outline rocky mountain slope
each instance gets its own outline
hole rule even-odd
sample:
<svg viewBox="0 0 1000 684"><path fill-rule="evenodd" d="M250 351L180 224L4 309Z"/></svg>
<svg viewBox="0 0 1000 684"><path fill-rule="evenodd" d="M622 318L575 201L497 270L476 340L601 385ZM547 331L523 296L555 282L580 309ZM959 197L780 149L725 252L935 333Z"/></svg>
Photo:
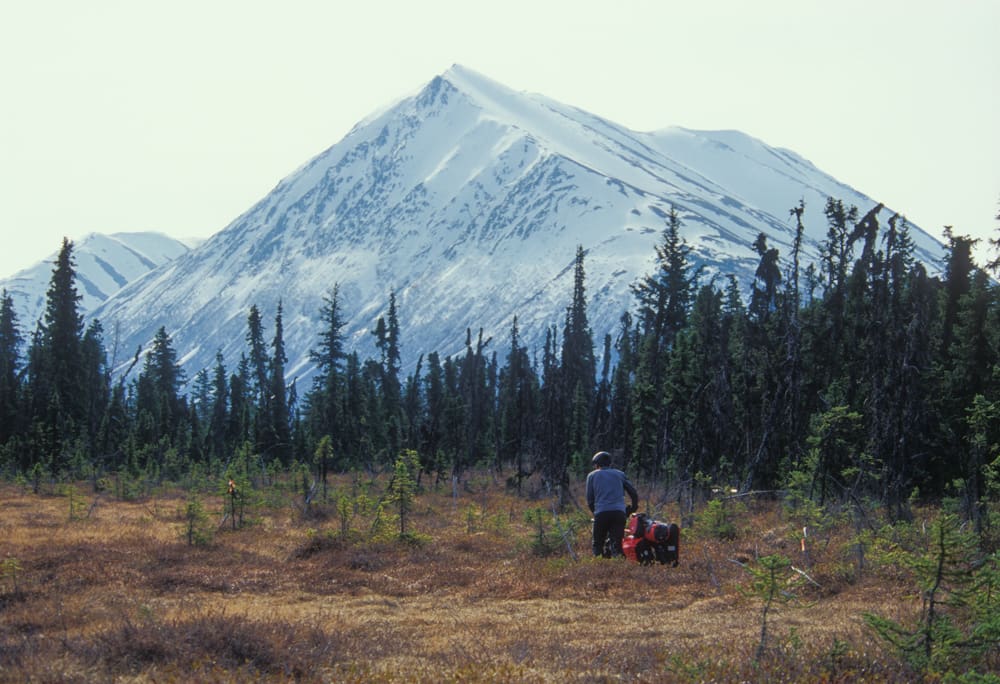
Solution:
<svg viewBox="0 0 1000 684"><path fill-rule="evenodd" d="M806 205L805 259L814 258L827 230L822 208L830 195L867 212L877 202L823 172L794 152L771 147L738 131L698 131L676 128L640 133L540 95L516 92L462 66L454 66L412 95L362 121L341 140L280 182L274 190L204 244L124 287L94 312L107 326L119 322L126 350L146 345L160 325L168 330L189 377L212 364L219 349L232 369L245 347L246 316L255 303L269 325L282 301L288 379L310 375L309 349L317 344L322 298L339 282L349 347L365 357L374 355L372 328L395 291L401 332L404 374L412 373L418 356L434 350L445 356L463 350L467 328L484 330L503 360L512 319L517 315L524 342L539 350L547 325L561 325L572 294L573 262L578 244L586 250L588 312L597 345L633 304L629 285L651 269L668 211L674 206L683 222L683 234L706 275L735 273L748 287L758 260L750 245L762 231L787 256L795 227L788 211L802 199ZM935 239L914 227L920 258L935 261L942 249Z"/></svg>
<svg viewBox="0 0 1000 684"><path fill-rule="evenodd" d="M184 243L161 233L145 232L108 234L91 233L73 244L73 251L76 267L78 292L81 297L80 310L85 314L91 312L126 284L189 251L189 247ZM34 330L38 321L44 314L46 293L48 289L59 245L54 245L57 249L51 256L0 281L0 290L6 289L13 299L20 329L26 338Z"/></svg>

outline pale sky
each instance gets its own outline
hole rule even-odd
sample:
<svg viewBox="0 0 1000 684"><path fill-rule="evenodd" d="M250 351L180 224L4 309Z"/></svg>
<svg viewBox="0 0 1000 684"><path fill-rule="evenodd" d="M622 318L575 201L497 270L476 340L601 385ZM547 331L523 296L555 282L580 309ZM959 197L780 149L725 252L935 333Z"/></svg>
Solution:
<svg viewBox="0 0 1000 684"><path fill-rule="evenodd" d="M831 175L899 211L940 239L945 223L962 235L1000 236L1000 124L1000 1L996 0L815 0L699 2L667 0L400 1L256 0L36 0L3 3L0 13L0 278L57 251L63 235L76 240L90 232L159 231L178 237L208 236L223 228L307 160L341 139L359 119L415 91L456 62L519 91L537 92L643 132L674 125L697 129L739 129L772 145L793 149ZM807 207L806 220L823 223L822 207Z"/></svg>

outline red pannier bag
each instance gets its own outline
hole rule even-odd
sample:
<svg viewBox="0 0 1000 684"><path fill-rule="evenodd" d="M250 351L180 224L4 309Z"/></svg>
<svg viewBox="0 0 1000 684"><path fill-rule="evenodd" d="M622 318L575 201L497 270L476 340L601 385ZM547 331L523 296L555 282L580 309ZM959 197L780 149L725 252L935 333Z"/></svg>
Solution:
<svg viewBox="0 0 1000 684"><path fill-rule="evenodd" d="M629 560L643 564L650 564L655 561L664 564L678 565L680 533L679 527L673 523L667 523L650 519L646 514L636 513L631 515L626 525L622 547L626 556Z"/></svg>

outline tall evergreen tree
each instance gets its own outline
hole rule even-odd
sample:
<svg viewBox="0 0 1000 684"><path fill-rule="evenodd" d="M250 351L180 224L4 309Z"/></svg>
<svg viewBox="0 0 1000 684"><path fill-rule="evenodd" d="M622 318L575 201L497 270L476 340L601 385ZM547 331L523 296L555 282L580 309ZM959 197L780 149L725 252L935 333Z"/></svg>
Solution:
<svg viewBox="0 0 1000 684"><path fill-rule="evenodd" d="M763 322L778 308L778 294L782 279L779 264L779 253L777 249L768 247L765 234L760 233L752 246L760 258L753 283L749 311L752 318L759 322Z"/></svg>
<svg viewBox="0 0 1000 684"><path fill-rule="evenodd" d="M963 295L958 304L951 348L942 397L946 397L946 422L941 433L949 442L947 452L953 454L945 474L954 476L945 481L960 479L964 485L962 493L966 516L975 522L978 530L981 523L981 502L985 495L984 467L989 464L982 461L982 451L965 447L969 442L968 412L973 408L977 396L995 400L993 373L983 372L998 366L997 350L990 342L990 312L997 308L996 291L985 271L977 269L973 273L968 292Z"/></svg>
<svg viewBox="0 0 1000 684"><path fill-rule="evenodd" d="M619 331L615 344L618 362L613 371L608 421L609 426L608 451L621 450L623 464L629 464L632 460L631 442L632 414L632 374L635 368L632 320L631 314L626 311L621 315Z"/></svg>
<svg viewBox="0 0 1000 684"><path fill-rule="evenodd" d="M727 464L721 460L732 451L731 437L735 432L728 364L728 344L723 327L723 293L706 284L699 291L686 326L677 337L668 372L665 393L665 407L670 419L672 451L670 455L670 474L680 483L691 486L702 479L694 476L707 476L716 483L725 475Z"/></svg>
<svg viewBox="0 0 1000 684"><path fill-rule="evenodd" d="M425 453L423 469L428 472L435 471L440 478L444 473L447 460L443 452L445 436L444 435L446 419L446 403L447 399L444 372L438 352L431 352L428 356L427 370L422 379L425 408L420 428L421 440Z"/></svg>
<svg viewBox="0 0 1000 684"><path fill-rule="evenodd" d="M879 492L894 518L909 517L908 502L915 478L914 455L927 450L927 378L930 374L929 340L933 329L929 316L932 309L931 300L921 301L921 293L926 291L924 271L914 269L913 249L905 219L896 215L890 217L883 240L884 248L870 263L871 316L866 329L867 368L864 372L867 378L866 419L868 438L867 451L879 466Z"/></svg>
<svg viewBox="0 0 1000 684"><path fill-rule="evenodd" d="M99 320L94 319L88 326L81 342L81 387L83 406L84 434L87 444L92 445L95 441L111 395L111 377L107 362L103 340L103 329Z"/></svg>
<svg viewBox="0 0 1000 684"><path fill-rule="evenodd" d="M0 448L18 433L18 417L20 386L19 373L21 364L20 351L22 340L18 325L13 299L5 288L0 295Z"/></svg>
<svg viewBox="0 0 1000 684"><path fill-rule="evenodd" d="M403 425L401 394L401 386L399 377L401 356L400 337L395 291L390 292L388 309L386 317L379 317L376 323L376 328L372 332L376 339L376 344L381 356L379 384L381 391L381 419L385 429L384 436L386 441L384 457L388 460L394 458L394 454L399 452L402 439Z"/></svg>
<svg viewBox="0 0 1000 684"><path fill-rule="evenodd" d="M799 204L790 210L790 215L795 217L796 226L792 252L791 268L787 280L787 287L782 304L782 316L784 328L783 350L785 358L784 367L782 407L784 411L783 420L787 434L792 437L785 441L788 445L787 458L794 469L803 457L804 441L800 436L808 420L808 408L803 400L804 369L803 362L803 335L799 312L803 305L800 289L800 265L802 244L805 230L803 216L805 208L804 201L800 200Z"/></svg>
<svg viewBox="0 0 1000 684"><path fill-rule="evenodd" d="M591 442L592 420L595 391L596 364L592 332L589 325L586 308L585 270L584 265L585 251L578 245L575 260L572 302L566 313L561 358L561 378L564 385L562 391L564 397L571 398L571 418L566 439L569 452L579 455L596 450Z"/></svg>
<svg viewBox="0 0 1000 684"><path fill-rule="evenodd" d="M268 417L270 413L269 400L269 384L268 377L269 357L263 331L263 324L260 312L256 304L252 304L248 315L246 341L249 348L249 389L252 400L250 417L253 433L258 444L264 439L263 434L267 428Z"/></svg>
<svg viewBox="0 0 1000 684"><path fill-rule="evenodd" d="M541 459L540 467L546 487L553 491L566 492L563 486L566 481L569 458L566 441L569 401L564 392L565 384L561 379L562 370L558 361L558 335L554 325L547 328L543 351L539 397L538 430L540 437L539 455Z"/></svg>
<svg viewBox="0 0 1000 684"><path fill-rule="evenodd" d="M473 347L471 329L466 330L466 352L458 368L459 392L464 407L461 446L457 453L454 468L456 473L460 474L480 461L487 462L492 461L489 456L494 445L488 438L488 430L490 426L493 399L490 395L487 364L485 351L492 339L483 339L483 330L479 330L475 347Z"/></svg>
<svg viewBox="0 0 1000 684"><path fill-rule="evenodd" d="M420 432L424 410L421 386L421 375L423 363L423 356L421 355L418 360L413 374L408 376L404 387L402 400L405 428L404 449L415 452L420 463L418 478L424 471L431 472L429 468L423 467L429 463L429 456L423 448Z"/></svg>
<svg viewBox="0 0 1000 684"><path fill-rule="evenodd" d="M673 206L667 217L667 225L663 232L661 243L656 246L656 268L654 272L643 277L632 288L638 307L638 322L643 338L651 341L651 353L658 354L669 349L677 332L684 326L693 289L699 272L692 268L690 261L691 248L680 233L682 223Z"/></svg>
<svg viewBox="0 0 1000 684"><path fill-rule="evenodd" d="M317 365L312 389L308 397L308 413L311 430L317 438L328 434L331 439L331 450L336 453L344 447L344 365L347 356L344 350L343 328L344 324L340 298L339 284L335 284L324 302L320 315L323 326L317 348L310 351L310 358Z"/></svg>
<svg viewBox="0 0 1000 684"><path fill-rule="evenodd" d="M275 333L271 344L272 352L269 364L268 391L268 409L264 452L271 459L276 459L287 466L291 458L291 417L289 411L285 372L285 366L287 362L283 336L283 304L279 301L275 319Z"/></svg>
<svg viewBox="0 0 1000 684"><path fill-rule="evenodd" d="M822 320L825 330L816 338L823 348L817 352L822 358L831 359L836 358L842 353L846 284L853 252L850 238L851 226L858 218L858 208L853 206L846 207L841 200L836 200L832 197L827 200L824 210L828 225L827 238L821 248L821 257L825 294L823 300L823 316ZM832 378L826 377L823 383L828 383ZM827 369L837 367L827 365Z"/></svg>
<svg viewBox="0 0 1000 684"><path fill-rule="evenodd" d="M782 420L785 416L784 353L781 342L784 336L784 326L779 305L781 297L779 255L778 250L767 247L765 237L761 234L755 243L755 250L760 256L742 340L742 370L746 375L742 381L744 415L744 427L747 431L746 467L741 487L746 491L752 487L770 488L777 485L781 459L786 456L782 442Z"/></svg>
<svg viewBox="0 0 1000 684"><path fill-rule="evenodd" d="M601 370L597 385L593 406L591 439L594 444L606 444L615 446L609 441L612 435L611 416L612 386L611 366L612 356L612 338L609 332L605 335L601 360Z"/></svg>
<svg viewBox="0 0 1000 684"><path fill-rule="evenodd" d="M660 474L670 447L666 413L663 406L664 396L664 375L676 335L685 326L692 293L700 271L691 267L689 260L691 249L680 234L681 222L675 209L671 208L661 244L656 247L656 268L654 273L644 277L632 288L638 304L638 340L634 382L632 396L632 453L637 465L649 474Z"/></svg>
<svg viewBox="0 0 1000 684"><path fill-rule="evenodd" d="M210 421L209 426L209 456L222 463L235 451L235 445L230 442L229 438L230 408L229 400L230 396L230 389L221 348L216 355L216 363L212 375Z"/></svg>
<svg viewBox="0 0 1000 684"><path fill-rule="evenodd" d="M228 382L230 411L226 429L226 455L254 439L253 426L253 399L251 389L251 375L249 358L242 353L236 372L230 375Z"/></svg>
<svg viewBox="0 0 1000 684"><path fill-rule="evenodd" d="M942 308L942 336L940 350L942 357L947 357L952 343L955 339L955 329L958 319L961 298L969 292L972 284L972 275L976 268L973 256L973 249L979 241L968 236L955 234L951 226L945 226L944 233L947 243L947 254L944 275L944 288Z"/></svg>
<svg viewBox="0 0 1000 684"><path fill-rule="evenodd" d="M83 383L82 317L78 309L80 298L75 283L75 266L72 241L64 239L55 263L46 297L45 312L28 356L29 408L34 423L33 432L39 437L34 440L40 456L48 460L53 474L68 465L68 456L71 444L86 428L86 407Z"/></svg>
<svg viewBox="0 0 1000 684"><path fill-rule="evenodd" d="M323 298L323 307L320 311L320 319L323 323L318 346L309 352L309 357L316 365L316 372L313 378L313 389L309 396L310 417L314 432L318 435L330 435L332 449L339 449L341 440L338 431L342 419L343 385L344 363L348 357L344 350L344 322L340 299L340 284L334 284L330 294Z"/></svg>
<svg viewBox="0 0 1000 684"><path fill-rule="evenodd" d="M184 374L178 363L172 340L162 325L155 335L137 382L136 410L142 431L140 437L142 444L159 445L163 448L179 445L178 432L182 424L188 420L187 404L179 393L184 381Z"/></svg>
<svg viewBox="0 0 1000 684"><path fill-rule="evenodd" d="M524 478L530 474L529 466L535 447L534 419L537 409L537 381L533 372L527 348L521 344L519 327L516 316L512 323L510 334L510 347L505 366L500 374L499 389L499 416L500 424L497 453L513 463L515 468L515 484L519 492Z"/></svg>
<svg viewBox="0 0 1000 684"><path fill-rule="evenodd" d="M197 413L200 421L206 423L211 419L212 396L212 381L207 368L201 368L196 372L192 385L191 399L190 403Z"/></svg>

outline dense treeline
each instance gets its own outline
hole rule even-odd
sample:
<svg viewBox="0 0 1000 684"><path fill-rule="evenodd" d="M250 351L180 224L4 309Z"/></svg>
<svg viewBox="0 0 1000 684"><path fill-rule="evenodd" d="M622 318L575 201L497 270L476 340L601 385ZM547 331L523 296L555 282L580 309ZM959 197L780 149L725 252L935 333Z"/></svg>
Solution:
<svg viewBox="0 0 1000 684"><path fill-rule="evenodd" d="M972 520L981 523L982 503L996 495L1000 433L1000 325L997 284L973 261L974 240L946 229L946 260L937 278L916 260L906 221L896 214L881 222L881 205L866 213L830 198L824 209L828 230L818 264L801 264L804 206L790 210L798 231L790 254L782 255L761 235L753 246L760 258L754 281L745 288L733 277L707 279L692 259L676 213L670 212L656 254L656 269L633 285L635 309L623 312L617 333L595 341L587 318L584 250L577 250L573 289L563 319L548 329L542 350L530 350L522 343L516 318L502 343L465 330L465 353L444 358L432 351L405 378L401 374L401 339L394 292L373 331L379 358L363 359L345 348L343 303L337 285L324 298L322 332L310 354L317 370L304 394L286 376L281 304L268 327L256 305L248 312L244 354L233 369L218 354L215 366L185 379L167 330L160 328L145 354L136 351L128 381L112 375L100 322L82 325L71 243L65 240L53 271L43 320L30 334L19 327L10 295L3 293L0 323L0 464L6 475L34 480L87 477L145 484L222 472L235 457L266 473L295 470L324 483L328 472L356 468L387 469L403 450L416 451L422 473L437 479L487 465L505 473L516 488L533 475L555 494L588 467L588 455L599 448L611 451L631 472L691 497L716 486L761 490L796 485L818 501L880 501L896 516L906 516L913 498L958 497Z"/></svg>

